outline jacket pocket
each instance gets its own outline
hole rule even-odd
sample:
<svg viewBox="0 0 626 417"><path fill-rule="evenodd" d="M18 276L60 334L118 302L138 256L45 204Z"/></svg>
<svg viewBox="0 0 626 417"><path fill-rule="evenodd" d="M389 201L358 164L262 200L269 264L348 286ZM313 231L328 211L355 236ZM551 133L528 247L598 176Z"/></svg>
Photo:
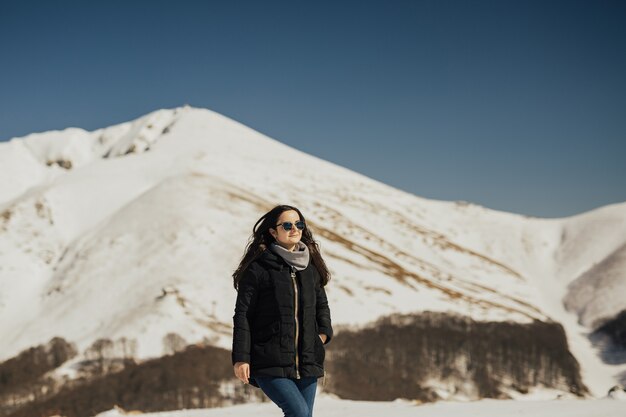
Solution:
<svg viewBox="0 0 626 417"><path fill-rule="evenodd" d="M274 335L279 334L280 330L280 320L275 322L271 323L260 328L253 333L253 343L261 344L267 342L272 339Z"/></svg>
<svg viewBox="0 0 626 417"><path fill-rule="evenodd" d="M281 325L280 320L261 327L252 333L251 356L251 370L268 367L274 367L280 365L281 357L279 340Z"/></svg>
<svg viewBox="0 0 626 417"><path fill-rule="evenodd" d="M325 358L325 347L319 335L319 329L316 321L315 329L316 329L314 348L314 353L315 361L318 365L322 366Z"/></svg>

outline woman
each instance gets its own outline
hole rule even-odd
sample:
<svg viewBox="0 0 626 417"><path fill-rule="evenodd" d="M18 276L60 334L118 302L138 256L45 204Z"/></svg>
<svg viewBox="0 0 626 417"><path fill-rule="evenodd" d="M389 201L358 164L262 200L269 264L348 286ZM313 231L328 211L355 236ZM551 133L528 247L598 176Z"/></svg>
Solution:
<svg viewBox="0 0 626 417"><path fill-rule="evenodd" d="M324 288L330 278L330 274L301 212L294 206L278 205L260 218L253 227L253 234L240 264L233 275L235 288L238 292L235 306L232 357L235 375L242 381L259 388L283 410L285 416L310 417L312 413L318 378L324 376L325 344L329 343L333 335L330 312Z"/></svg>

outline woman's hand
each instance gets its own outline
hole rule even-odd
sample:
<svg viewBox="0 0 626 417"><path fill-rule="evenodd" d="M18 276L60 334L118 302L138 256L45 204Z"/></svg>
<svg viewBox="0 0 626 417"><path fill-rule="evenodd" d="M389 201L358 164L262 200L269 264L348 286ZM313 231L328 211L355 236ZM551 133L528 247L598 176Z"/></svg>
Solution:
<svg viewBox="0 0 626 417"><path fill-rule="evenodd" d="M326 339L327 339L327 335L325 334L318 334L323 343L325 343Z"/></svg>
<svg viewBox="0 0 626 417"><path fill-rule="evenodd" d="M249 363L245 362L236 362L234 365L234 372L237 378L244 382L246 384L250 383L249 382L250 372L250 368Z"/></svg>

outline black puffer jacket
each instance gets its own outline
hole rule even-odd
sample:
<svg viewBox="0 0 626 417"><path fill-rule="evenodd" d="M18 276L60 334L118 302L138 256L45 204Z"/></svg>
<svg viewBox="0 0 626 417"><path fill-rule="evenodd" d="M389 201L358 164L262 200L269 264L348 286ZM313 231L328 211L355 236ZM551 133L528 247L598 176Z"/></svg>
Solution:
<svg viewBox="0 0 626 417"><path fill-rule="evenodd" d="M303 271L296 271L278 255L266 248L245 270L239 284L234 317L232 363L245 362L250 363L250 384L258 388L253 376L274 376L296 378L313 376L318 377L324 376L325 344L329 343L333 335L330 312L325 291L320 285L320 275L312 261ZM327 338L324 344L319 337L320 333L326 334Z"/></svg>

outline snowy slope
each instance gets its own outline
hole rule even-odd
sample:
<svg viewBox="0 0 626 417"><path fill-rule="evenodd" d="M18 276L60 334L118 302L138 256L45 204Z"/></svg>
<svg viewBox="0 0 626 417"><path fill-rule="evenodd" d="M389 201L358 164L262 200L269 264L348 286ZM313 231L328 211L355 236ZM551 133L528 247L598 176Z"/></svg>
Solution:
<svg viewBox="0 0 626 417"><path fill-rule="evenodd" d="M139 359L162 355L164 334L175 332L191 343L205 339L230 350L232 317L235 295L231 279L255 220L275 204L286 203L301 207L334 276L327 290L335 324L360 325L392 312L445 311L459 312L480 320L555 320L564 324L572 352L582 365L584 381L596 395L604 395L624 366L603 364L586 338L589 324L625 309L626 301L617 291L580 292L569 283L582 282L593 287L601 278L592 272L596 268L610 269L610 285L624 286L626 279L623 251L626 240L626 204L611 205L570 218L540 219L492 210L470 203L429 200L415 196L289 147L212 111L186 107L157 111L131 122L89 132L75 128L31 135L0 144L0 289L0 331L5 342L0 345L0 361L56 335L75 342L81 352L100 337L136 339ZM567 311L562 300L569 299Z"/></svg>
<svg viewBox="0 0 626 417"><path fill-rule="evenodd" d="M589 400L564 399L560 400L548 399L536 399L524 401L483 399L478 401L465 402L461 401L456 402L441 401L436 403L418 404L412 401L399 399L392 402L376 402L343 400L323 393L315 395L314 412L317 417L329 417L358 416L364 417L385 415L396 417L457 417L461 415L467 417L497 417L531 415L535 417L623 417L626 413L626 402L609 398ZM140 413L146 417L233 417L253 415L259 417L267 417L279 415L280 409L272 402L264 402L209 409L182 410L153 413ZM127 415L123 409L116 408L99 414L95 417L120 417Z"/></svg>

